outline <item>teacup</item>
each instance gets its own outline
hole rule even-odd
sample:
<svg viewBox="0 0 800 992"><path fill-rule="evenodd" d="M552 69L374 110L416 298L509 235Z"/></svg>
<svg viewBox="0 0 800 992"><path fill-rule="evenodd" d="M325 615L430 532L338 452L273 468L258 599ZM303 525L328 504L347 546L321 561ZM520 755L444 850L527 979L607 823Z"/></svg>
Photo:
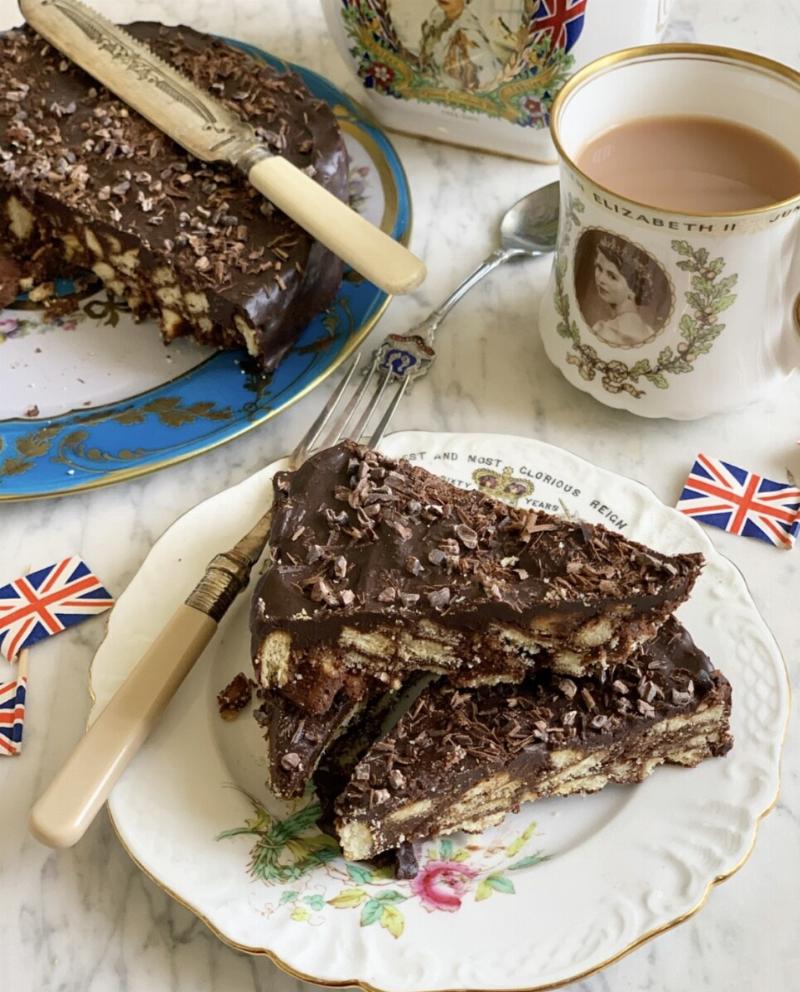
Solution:
<svg viewBox="0 0 800 992"><path fill-rule="evenodd" d="M479 0L321 0L331 35L379 120L388 127L442 141L543 162L556 162L556 154L546 125L554 95L570 74L600 55L630 45L651 43L661 38L671 0Z"/></svg>
<svg viewBox="0 0 800 992"><path fill-rule="evenodd" d="M604 189L575 164L590 140L623 122L654 116L703 115L757 128L800 159L800 72L752 53L702 45L660 45L619 51L589 64L569 81L554 103L550 129L560 157L561 213L556 261L540 308L539 325L547 355L570 382L602 402L643 416L692 419L742 406L765 395L800 365L800 195L760 208L726 213L680 213L635 202ZM644 333L623 338L601 314L602 263L622 253L633 259L648 287L647 298L635 297L631 319Z"/></svg>

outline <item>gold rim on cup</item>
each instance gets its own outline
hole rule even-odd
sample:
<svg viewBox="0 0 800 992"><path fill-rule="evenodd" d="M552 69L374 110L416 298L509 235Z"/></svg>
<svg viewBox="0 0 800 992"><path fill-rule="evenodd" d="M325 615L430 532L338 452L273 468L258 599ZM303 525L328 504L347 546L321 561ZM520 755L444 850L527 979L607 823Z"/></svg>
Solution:
<svg viewBox="0 0 800 992"><path fill-rule="evenodd" d="M776 75L795 85L800 98L800 72L782 63L748 51L728 47L702 44L672 43L631 47L602 56L589 63L573 75L561 89L554 100L550 114L550 134L560 159L566 162L575 173L592 186L627 204L668 215L690 217L737 217L766 215L775 211L800 205L800 192L789 198L761 207L736 211L708 212L680 211L662 208L626 197L594 180L581 169L566 151L560 139L558 124L560 115L570 97L592 79L623 63L645 60L655 61L660 56L686 55L692 57L710 56L714 60L737 63L758 69L765 74Z"/></svg>

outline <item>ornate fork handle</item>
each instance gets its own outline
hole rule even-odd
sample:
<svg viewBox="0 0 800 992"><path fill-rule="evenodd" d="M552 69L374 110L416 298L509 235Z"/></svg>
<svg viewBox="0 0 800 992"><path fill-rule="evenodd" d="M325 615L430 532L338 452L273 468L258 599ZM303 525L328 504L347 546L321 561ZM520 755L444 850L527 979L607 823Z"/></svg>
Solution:
<svg viewBox="0 0 800 992"><path fill-rule="evenodd" d="M526 253L512 248L498 248L489 255L442 303L420 322L414 326L408 334L390 334L375 351L374 363L379 371L391 374L391 378L398 381L405 380L409 389L414 382L427 374L436 356L433 346L436 332L443 321L460 300L479 282L493 270L511 258Z"/></svg>

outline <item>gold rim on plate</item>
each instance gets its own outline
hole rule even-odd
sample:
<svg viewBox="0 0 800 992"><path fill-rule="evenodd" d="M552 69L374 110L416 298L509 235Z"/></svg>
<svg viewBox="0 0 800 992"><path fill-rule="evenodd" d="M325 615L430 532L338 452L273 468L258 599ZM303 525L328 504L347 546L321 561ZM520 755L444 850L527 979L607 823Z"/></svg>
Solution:
<svg viewBox="0 0 800 992"><path fill-rule="evenodd" d="M669 922L645 932L612 956L600 963L556 982L513 988L505 986L497 990L460 988L431 990L431 992L548 992L594 975L624 958L654 938L673 929L695 916L704 906L713 890L740 870L752 855L763 820L774 808L779 798L781 789L781 765L793 700L792 685L787 663L780 645L761 614L756 608L757 613L774 643L782 664L787 694L787 705L780 740L777 783L774 795L765 807L755 817L751 839L747 849L739 861L729 870L716 876L709 881L695 904ZM358 978L340 980L324 979L298 970L283 960L273 951L237 943L218 929L201 911L159 880L131 851L122 836L107 802L105 807L113 830L120 844L132 861L154 885L201 921L221 942L234 950L270 960L278 968L291 977L326 988L357 988L365 992L388 992ZM737 565L714 547L715 551L738 573L752 602L755 603L747 579ZM93 685L94 656L88 670L88 691L92 710L97 702ZM651 487L622 473L613 473L624 479L642 486L656 499L662 502ZM193 511L193 507L182 514L165 529L154 544L181 519ZM568 449L563 449L576 458L582 459ZM277 464L283 459L275 459Z"/></svg>

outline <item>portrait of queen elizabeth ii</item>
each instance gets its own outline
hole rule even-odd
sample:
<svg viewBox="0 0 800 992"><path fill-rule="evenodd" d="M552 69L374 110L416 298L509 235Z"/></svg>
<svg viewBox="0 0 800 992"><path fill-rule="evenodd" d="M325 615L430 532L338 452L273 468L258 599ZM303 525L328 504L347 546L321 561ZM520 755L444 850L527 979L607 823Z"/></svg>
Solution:
<svg viewBox="0 0 800 992"><path fill-rule="evenodd" d="M624 349L637 348L653 340L664 327L672 308L672 290L666 273L656 259L642 248L617 235L597 229L587 229L578 241L575 254L575 293L582 315L592 334L609 346Z"/></svg>

